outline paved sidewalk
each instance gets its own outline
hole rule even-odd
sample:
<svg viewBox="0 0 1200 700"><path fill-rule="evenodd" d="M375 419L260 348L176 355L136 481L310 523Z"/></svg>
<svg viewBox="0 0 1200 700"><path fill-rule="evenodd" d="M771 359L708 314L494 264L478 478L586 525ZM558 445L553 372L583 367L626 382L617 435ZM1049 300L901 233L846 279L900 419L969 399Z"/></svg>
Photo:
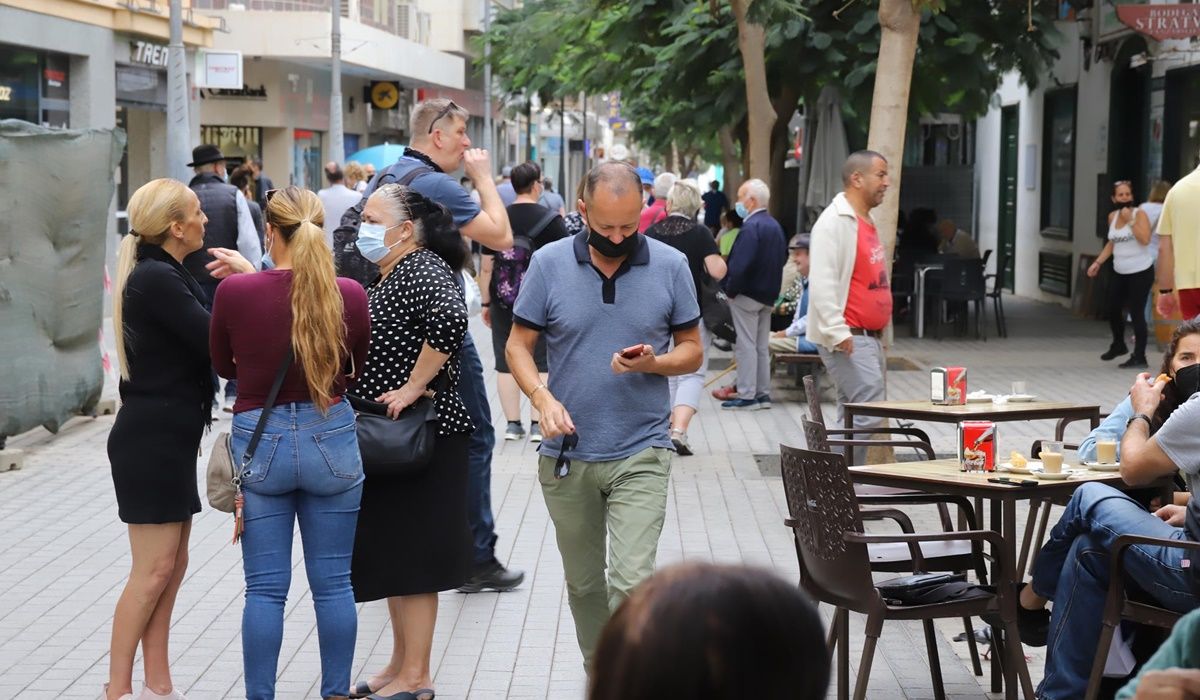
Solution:
<svg viewBox="0 0 1200 700"><path fill-rule="evenodd" d="M104 444L113 418L75 419L56 437L39 430L9 440L10 447L28 450L24 470L0 474L0 680L0 698L97 698L107 674L107 648L112 612L130 563L125 527L118 521ZM527 572L526 584L509 594L442 594L433 659L438 698L583 698L585 683L551 526L536 480L531 445L499 441L495 459L493 497L498 522L500 559ZM786 509L778 477L761 474L755 456L778 454L779 442L803 444L798 420L802 410L789 378L780 376L774 411L722 412L714 401L705 403L690 432L696 456L675 459L666 523L660 543L660 566L685 559L745 563L768 568L791 581L798 577L790 532L781 525ZM1011 338L986 341L899 339L891 354L910 360L918 370L889 372L889 397L913 400L927 395L928 366L960 363L970 368L970 387L1005 390L1013 379L1025 379L1035 394L1099 403L1105 412L1124 396L1134 377L1097 358L1107 344L1104 324L1074 319L1058 308L1007 298ZM243 697L239 632L243 586L239 549L229 545L230 517L206 508L194 521L190 567L175 612L171 646L176 685L194 700ZM283 699L318 698L319 663L314 616L297 535L278 690ZM888 624L872 671L869 698L932 697L920 624ZM971 675L964 644L951 641L962 623L940 625L939 648L948 694L962 698L985 698L986 679ZM354 679L362 679L387 659L391 639L383 604L361 605ZM1050 435L1050 423L1001 426L1001 450L1027 449L1032 438ZM929 426L938 452L953 450L952 427ZM913 509L918 527L937 528L932 513ZM475 319L473 329L481 352L488 353L485 331ZM1030 650L1035 681L1041 676L1041 650ZM228 429L227 414L215 428Z"/></svg>

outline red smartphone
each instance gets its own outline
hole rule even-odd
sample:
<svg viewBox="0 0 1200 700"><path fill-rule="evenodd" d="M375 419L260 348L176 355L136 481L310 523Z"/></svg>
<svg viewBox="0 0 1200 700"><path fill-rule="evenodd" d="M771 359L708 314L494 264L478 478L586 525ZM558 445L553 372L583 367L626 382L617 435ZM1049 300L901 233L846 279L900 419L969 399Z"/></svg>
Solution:
<svg viewBox="0 0 1200 700"><path fill-rule="evenodd" d="M634 359L644 354L644 345L642 344L631 346L620 351L620 356L625 359Z"/></svg>

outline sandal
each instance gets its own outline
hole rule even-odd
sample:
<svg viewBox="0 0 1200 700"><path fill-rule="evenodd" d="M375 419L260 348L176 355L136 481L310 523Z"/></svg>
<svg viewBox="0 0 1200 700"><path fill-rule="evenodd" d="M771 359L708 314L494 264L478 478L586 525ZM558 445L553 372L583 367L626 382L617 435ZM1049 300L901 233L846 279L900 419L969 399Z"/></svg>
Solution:
<svg viewBox="0 0 1200 700"><path fill-rule="evenodd" d="M423 688L412 691L405 691L389 696L381 696L374 694L369 695L367 700L434 700L436 695L433 689L427 688Z"/></svg>
<svg viewBox="0 0 1200 700"><path fill-rule="evenodd" d="M374 691L370 687L368 681L361 681L354 685L349 695L349 698L358 699L367 698L372 695Z"/></svg>

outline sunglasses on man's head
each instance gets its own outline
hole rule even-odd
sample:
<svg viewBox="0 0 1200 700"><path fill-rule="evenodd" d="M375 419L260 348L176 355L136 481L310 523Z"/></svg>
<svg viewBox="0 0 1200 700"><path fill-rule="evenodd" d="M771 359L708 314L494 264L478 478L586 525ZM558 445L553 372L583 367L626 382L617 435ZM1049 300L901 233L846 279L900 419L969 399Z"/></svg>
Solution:
<svg viewBox="0 0 1200 700"><path fill-rule="evenodd" d="M430 123L428 133L432 134L434 129L434 125L453 111L458 110L458 106L453 101L449 101L447 105L441 110L438 113Z"/></svg>
<svg viewBox="0 0 1200 700"><path fill-rule="evenodd" d="M568 451L576 448L578 443L578 433L570 433L564 435L560 449L554 468L554 475L556 479L561 479L567 476L570 472L570 459L567 455Z"/></svg>
<svg viewBox="0 0 1200 700"><path fill-rule="evenodd" d="M270 189L265 192L265 201L269 203L272 199L280 190L278 187L274 189Z"/></svg>

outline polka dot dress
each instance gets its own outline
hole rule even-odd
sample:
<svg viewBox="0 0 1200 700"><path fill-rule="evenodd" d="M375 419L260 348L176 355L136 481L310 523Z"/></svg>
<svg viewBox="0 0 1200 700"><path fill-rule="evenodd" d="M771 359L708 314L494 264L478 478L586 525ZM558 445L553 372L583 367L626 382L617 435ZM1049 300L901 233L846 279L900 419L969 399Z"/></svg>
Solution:
<svg viewBox="0 0 1200 700"><path fill-rule="evenodd" d="M372 400L386 392L401 388L408 380L424 344L451 356L429 387L437 392L435 402L439 418L439 434L471 433L475 427L456 389L460 375L458 352L467 331L468 317L464 297L448 265L437 255L425 249L419 249L403 257L389 275L376 281L367 291L371 325L371 336L367 360L356 393Z"/></svg>

